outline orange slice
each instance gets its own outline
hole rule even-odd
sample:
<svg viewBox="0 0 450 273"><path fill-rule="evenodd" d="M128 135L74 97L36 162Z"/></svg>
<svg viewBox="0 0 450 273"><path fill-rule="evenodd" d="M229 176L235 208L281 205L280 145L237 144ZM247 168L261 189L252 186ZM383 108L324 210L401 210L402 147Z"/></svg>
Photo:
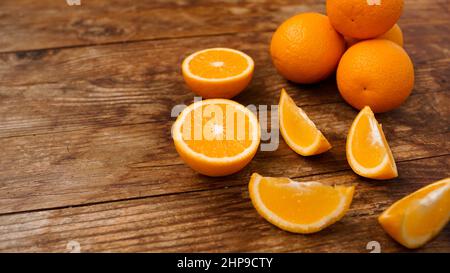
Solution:
<svg viewBox="0 0 450 273"><path fill-rule="evenodd" d="M446 225L449 221L450 217L450 178L446 178L426 186L396 202L380 215L378 220L386 232L398 242L408 248L417 248L422 246L428 242L438 234Z"/></svg>
<svg viewBox="0 0 450 273"><path fill-rule="evenodd" d="M398 176L396 165L392 153L384 135L381 125L377 121L369 106L367 106L362 109L353 122L347 137L346 152L348 162L354 172L361 176L374 179L390 179Z"/></svg>
<svg viewBox="0 0 450 273"><path fill-rule="evenodd" d="M182 67L182 71L185 82L193 92L205 98L231 98L237 95L247 87L251 80L254 68L254 62L251 57L240 51L227 48L212 48L199 51L187 57L183 62Z"/></svg>
<svg viewBox="0 0 450 273"><path fill-rule="evenodd" d="M350 207L354 192L354 186L347 187L343 186L337 186L333 187L316 182L296 182L288 178L279 178L263 177L255 172L251 177L249 185L249 191L252 202L258 213L269 222L282 229L290 232L307 234L317 232L329 226L342 218Z"/></svg>
<svg viewBox="0 0 450 273"><path fill-rule="evenodd" d="M172 128L172 135L176 149L179 154L186 163L195 170L202 174L210 176L222 176L231 174L237 172L248 164L254 156L260 143L260 129L258 121L255 114L239 103L225 99L211 99L196 102L184 109L175 122Z"/></svg>
<svg viewBox="0 0 450 273"><path fill-rule="evenodd" d="M330 149L331 145L323 135L320 130L318 130L314 123L310 120L304 111L299 107L294 102L284 89L282 89L279 104L279 120L281 133L288 146L297 153L304 156L316 155L324 152Z"/></svg>

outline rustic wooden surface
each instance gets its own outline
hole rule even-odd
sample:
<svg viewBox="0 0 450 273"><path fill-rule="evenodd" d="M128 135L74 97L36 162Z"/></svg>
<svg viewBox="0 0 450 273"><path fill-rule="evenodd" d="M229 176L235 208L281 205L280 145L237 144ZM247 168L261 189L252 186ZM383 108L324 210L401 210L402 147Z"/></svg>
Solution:
<svg viewBox="0 0 450 273"><path fill-rule="evenodd" d="M299 0L221 1L217 0L81 1L82 6L68 6L64 0L20 1L2 0L0 7L0 150L0 252L68 251L67 242L78 241L82 251L158 251L327 252L368 252L365 245L370 241L379 241L383 252L400 252L409 251L390 239L376 222L377 216L394 201L436 180L450 176L450 85L447 78L450 73L449 45L450 21L448 0L408 0L400 24L404 32L406 49L412 57L416 71L416 84L412 95L399 109L377 116L384 129L398 163L400 178L391 181L377 182L360 178L350 170L345 158L345 138L356 111L342 101L336 89L333 77L320 84L309 86L294 85L279 77L271 64L268 49L271 34L279 23L298 12L309 11L324 12L324 1ZM282 142L275 152L259 152L249 166L237 174L222 178L208 178L197 174L182 163L172 144L169 130L174 119L170 114L174 105L193 102L193 94L184 86L179 66L183 58L196 50L215 46L226 46L244 50L257 62L254 79L249 89L234 99L243 104L276 104L281 86L301 105L333 144L333 150L323 155L311 158L298 157ZM350 211L341 221L317 234L305 236L282 231L263 220L251 206L246 186L253 171L270 176L288 176L303 181L315 180L331 184L357 183L356 195ZM446 227L436 239L417 252L450 252L450 227Z"/></svg>

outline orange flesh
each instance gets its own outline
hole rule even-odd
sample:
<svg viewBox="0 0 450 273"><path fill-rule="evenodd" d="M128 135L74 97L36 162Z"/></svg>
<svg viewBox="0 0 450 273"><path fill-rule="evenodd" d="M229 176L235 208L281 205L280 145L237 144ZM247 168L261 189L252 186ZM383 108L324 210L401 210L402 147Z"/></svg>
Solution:
<svg viewBox="0 0 450 273"><path fill-rule="evenodd" d="M252 142L250 133L253 129L247 116L243 112L237 111L233 106L222 104L204 105L190 112L186 117L185 121L181 127L184 142L194 151L210 157L225 157L234 156L242 152L251 145Z"/></svg>
<svg viewBox="0 0 450 273"><path fill-rule="evenodd" d="M303 183L293 182L286 178L262 178L259 184L259 191L261 200L269 210L283 219L294 224L307 224L314 223L321 220L323 216L331 214L341 202L340 195L333 187L316 184L308 186Z"/></svg>
<svg viewBox="0 0 450 273"><path fill-rule="evenodd" d="M411 204L411 203L416 201L416 200L424 198L426 195L435 190L445 185L446 184L436 184L431 186L425 190L419 191L405 198L391 207L388 211L390 215L398 214L402 214Z"/></svg>
<svg viewBox="0 0 450 273"><path fill-rule="evenodd" d="M294 143L299 146L303 147L307 147L313 144L316 139L318 132L314 125L304 113L302 114L301 110L294 103L290 97L286 97L284 105L282 109L283 122L284 128L287 134Z"/></svg>
<svg viewBox="0 0 450 273"><path fill-rule="evenodd" d="M380 127L377 122L373 116L366 115L362 115L355 130L354 135L352 141L352 152L354 157L360 164L364 161L364 167L368 168L372 168L378 166L382 161L387 154L387 146L386 141Z"/></svg>
<svg viewBox="0 0 450 273"><path fill-rule="evenodd" d="M444 219L447 219L448 212L442 208L433 209L429 208L424 209L420 209L414 212L408 213L408 217L405 218L405 230L409 236L416 238L420 238L429 235L431 231L435 230L436 228L441 226Z"/></svg>
<svg viewBox="0 0 450 273"><path fill-rule="evenodd" d="M423 238L430 235L430 231L435 231L448 221L450 206L450 192L447 185L446 189L442 187L437 187L437 189L428 191L422 194L424 199L418 200L411 204L410 208L406 210L405 219L405 230L408 236L411 236L415 238ZM445 196L437 200L433 198L440 190Z"/></svg>
<svg viewBox="0 0 450 273"><path fill-rule="evenodd" d="M221 50L209 50L211 51L204 52L197 55L191 60L189 64L189 68L192 74L196 75L203 78L212 79L225 78L235 76L241 74L249 66L247 59L240 55L234 52L227 51Z"/></svg>

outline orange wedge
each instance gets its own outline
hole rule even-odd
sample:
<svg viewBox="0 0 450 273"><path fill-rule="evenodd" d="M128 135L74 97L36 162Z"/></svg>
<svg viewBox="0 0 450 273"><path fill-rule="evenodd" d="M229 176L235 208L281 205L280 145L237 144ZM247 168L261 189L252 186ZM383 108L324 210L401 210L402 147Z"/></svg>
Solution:
<svg viewBox="0 0 450 273"><path fill-rule="evenodd" d="M251 57L240 51L227 48L212 48L199 51L187 57L183 62L182 67L182 71L185 82L193 92L205 98L231 98L235 96L246 88L250 82L253 74L254 66L254 62Z"/></svg>
<svg viewBox="0 0 450 273"><path fill-rule="evenodd" d="M362 109L353 122L347 137L346 148L346 153L348 162L354 172L361 176L374 179L390 179L398 176L396 165L392 153L384 135L381 125L377 121L369 106L367 106Z"/></svg>
<svg viewBox="0 0 450 273"><path fill-rule="evenodd" d="M317 232L329 226L342 218L350 207L354 192L354 186L347 187L343 186L337 186L333 187L316 182L296 182L288 178L278 178L264 177L256 173L251 176L249 187L249 191L252 202L258 213L269 222L282 229L290 232L307 234Z"/></svg>
<svg viewBox="0 0 450 273"><path fill-rule="evenodd" d="M280 98L278 112L279 110L279 120L281 133L288 146L297 153L304 156L309 156L322 153L330 149L331 145L323 135L320 130L318 130L314 123L310 120L304 111L299 107L294 102L284 89L282 89Z"/></svg>
<svg viewBox="0 0 450 273"><path fill-rule="evenodd" d="M177 152L186 163L195 170L202 174L210 176L222 176L231 174L240 170L248 164L254 156L260 143L260 129L258 121L255 114L239 103L225 99L210 99L193 103L182 111L175 122L172 128L172 135Z"/></svg>
<svg viewBox="0 0 450 273"><path fill-rule="evenodd" d="M387 233L402 245L411 249L421 247L437 235L446 225L449 221L450 217L450 178L446 178L426 186L396 202L380 215L378 219L379 222Z"/></svg>

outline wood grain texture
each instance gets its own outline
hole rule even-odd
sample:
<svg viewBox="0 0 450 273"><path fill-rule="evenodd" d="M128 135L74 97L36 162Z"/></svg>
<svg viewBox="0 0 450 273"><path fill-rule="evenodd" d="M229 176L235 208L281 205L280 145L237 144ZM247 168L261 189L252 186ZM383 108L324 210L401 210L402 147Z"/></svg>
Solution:
<svg viewBox="0 0 450 273"><path fill-rule="evenodd" d="M359 178L350 171L346 171L312 177L307 179L329 184L357 184L356 194L350 210L341 221L318 233L310 235L293 234L276 228L261 218L253 208L249 199L246 185L233 187L111 203L29 213L0 216L2 226L0 230L0 251L43 251L64 252L69 241L76 241L80 244L82 252L130 252L134 251L145 252L175 251L180 252L306 252L314 251L327 252L368 252L365 245L370 241L379 241L382 252L402 252L407 251L387 236L377 222L377 216L392 203L403 196L438 179L449 175L450 155L431 159L417 160L398 164L400 169L405 170L397 181L374 182ZM450 243L450 227L447 227L436 239L420 250L424 252L434 252L447 251Z"/></svg>
<svg viewBox="0 0 450 273"><path fill-rule="evenodd" d="M203 189L224 184L231 185L248 180L249 171L268 168L281 171L272 174L283 174L286 165L295 164L289 175L308 175L348 169L344 151L344 144L348 129L357 113L340 98L333 78L314 86L300 86L289 83L279 76L271 64L268 48L271 32L209 38L196 38L154 41L46 51L38 55L6 53L0 55L3 62L0 66L0 133L4 156L0 160L3 175L0 182L0 212L31 210L179 192L194 189ZM286 87L295 100L316 123L335 147L330 153L311 159L304 159L293 153L283 142L277 151L259 153L257 159L246 170L230 178L215 180L200 176L182 164L172 145L170 128L174 118L170 116L172 107L180 103L190 104L194 96L183 84L179 69L182 59L193 50L224 44L247 51L257 63L254 81L248 89L235 99L243 104L268 105L277 104L281 87ZM437 58L444 58L445 50L434 50L434 54L419 54L413 58L418 64L416 71L417 84L413 94L401 108L379 116L397 159L405 160L448 154L450 149L448 138L450 120L449 95L445 92L448 85L442 73L449 70L448 63L433 61ZM417 26L418 31L411 34L410 39L421 40L429 51L442 43L441 37L426 26ZM175 179L181 182L167 184ZM437 42L425 44L425 40ZM31 194L29 189L38 189Z"/></svg>
<svg viewBox="0 0 450 273"><path fill-rule="evenodd" d="M0 54L0 116L1 120L0 137L45 133L68 130L105 127L170 119L170 111L173 106L180 103L191 103L193 95L183 83L180 71L180 64L184 57L198 49L225 45L243 50L252 56L256 63L255 77L249 89L235 99L244 104L273 104L277 101L281 87L287 87L300 106L324 104L342 101L337 91L333 77L325 82L311 86L301 86L288 83L278 75L272 65L268 52L268 45L271 37L270 33L245 34L207 38L196 38L156 41L55 50L32 51L27 53L18 53ZM419 25L405 30L406 39L416 43L405 43L416 66L416 85L413 94L447 91L449 85L446 78L450 70L446 48L450 39L442 36L434 27L427 25Z"/></svg>
<svg viewBox="0 0 450 273"><path fill-rule="evenodd" d="M334 77L315 85L297 85L286 81L277 74L271 63L268 49L272 32L285 18L302 11L324 11L324 1L263 0L257 1L116 1L82 1L82 7L68 7L64 1L4 1L0 3L0 120L0 251L65 251L68 240L79 240L84 251L275 251L366 252L365 245L370 240L380 240L383 251L406 251L386 236L375 222L376 216L393 201L431 182L449 175L450 133L449 57L448 50L450 26L447 3L443 0L409 0L400 22L405 38L405 46L415 65L416 85L411 97L398 109L378 116L398 164L400 178L391 181L374 182L360 178L351 172L345 158L345 138L356 112L342 100L336 88ZM170 129L174 119L171 115L172 106L192 103L193 95L184 84L180 72L180 64L184 57L197 50L217 46L238 48L252 56L256 64L254 79L248 89L234 99L245 105L272 105L278 102L280 89L284 86L333 144L332 151L320 156L305 159L293 153L281 139L278 150L271 152L259 152L251 164L242 171L229 177L211 178L199 175L183 164L172 144ZM281 231L262 220L252 208L246 193L246 185L253 171L270 176L290 176L304 181L316 180L328 183L359 183L354 205L343 221L316 235L300 236ZM449 252L450 233L448 227L439 238L420 251Z"/></svg>
<svg viewBox="0 0 450 273"><path fill-rule="evenodd" d="M247 32L273 31L284 19L300 12L325 12L325 0L268 0L248 1L226 0L151 0L131 1L111 0L81 1L81 6L68 6L65 1L43 0L38 1L28 0L2 0L0 4L0 28L3 34L0 40L0 51L22 51L35 49L67 47L146 40L215 35L227 33L232 34ZM412 19L404 24L420 23L446 25L448 15L448 4L446 0L409 0L402 18Z"/></svg>
<svg viewBox="0 0 450 273"><path fill-rule="evenodd" d="M226 1L210 0L167 1L163 0L129 1L111 1L107 0L95 1L81 1L82 6L68 6L64 0L60 1L45 0L41 1L22 1L4 0L0 5L0 18L3 18L1 28L8 37L0 41L1 51L19 51L44 48L67 47L141 40L201 36L208 36L227 33L232 34L243 32L264 31L272 30L286 17L302 11L316 10L324 11L323 1L290 1L282 0L242 1L230 0Z"/></svg>
<svg viewBox="0 0 450 273"><path fill-rule="evenodd" d="M345 136L357 111L341 103L314 106L305 108L334 146L330 152L320 156L311 158L303 158L291 151L281 138L279 149L273 152L259 152L253 162L244 170L230 177L215 179L199 175L182 163L174 149L170 135L171 122L138 124L134 125L110 127L104 129L71 131L59 133L3 138L3 156L0 160L1 177L0 208L1 213L15 211L30 210L79 204L180 192L195 189L205 189L221 186L246 183L252 171L268 169L272 175L287 175L292 176L317 174L338 170L349 169L345 156ZM424 95L412 96L409 102L410 107L400 109L380 118L396 159L399 161L431 157L450 153L448 118L439 116L443 110ZM433 118L435 122L428 124L422 113L427 107L434 107L428 116ZM406 120L404 124L395 121ZM412 113L407 109L415 109ZM403 120L403 116L410 116Z"/></svg>

